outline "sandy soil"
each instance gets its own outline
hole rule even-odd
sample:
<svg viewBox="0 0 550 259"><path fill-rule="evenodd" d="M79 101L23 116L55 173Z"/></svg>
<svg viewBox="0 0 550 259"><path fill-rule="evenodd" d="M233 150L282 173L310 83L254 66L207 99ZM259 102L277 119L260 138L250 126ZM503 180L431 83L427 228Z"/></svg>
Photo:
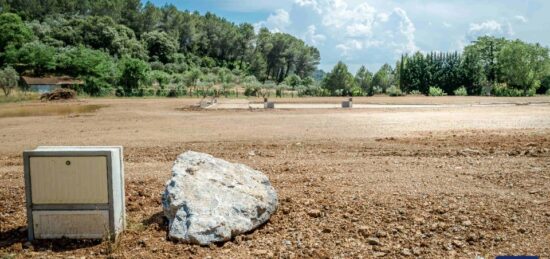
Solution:
<svg viewBox="0 0 550 259"><path fill-rule="evenodd" d="M54 105L108 105L95 113L32 117L0 118L0 222L0 255L30 257L113 257L117 258L202 257L278 257L282 258L305 257L368 258L375 257L472 258L478 255L489 257L506 254L530 254L550 258L550 112L549 98L518 99L445 97L441 98L412 97L394 98L353 99L357 103L430 104L460 104L455 107L436 106L431 108L314 109L262 110L202 110L190 107L199 101L190 99L91 99L80 102ZM27 243L21 151L40 145L121 145L125 147L128 222L129 227L117 244L89 241L78 242L65 240ZM172 163L177 155L189 149L205 152L231 161L245 163L266 173L279 193L280 206L269 222L259 230L219 246L199 247L167 241L160 200L163 185L169 177ZM33 103L0 105L1 109L53 105ZM470 106L479 103L543 103L538 105L502 105ZM295 103L330 103L333 99L304 99Z"/></svg>

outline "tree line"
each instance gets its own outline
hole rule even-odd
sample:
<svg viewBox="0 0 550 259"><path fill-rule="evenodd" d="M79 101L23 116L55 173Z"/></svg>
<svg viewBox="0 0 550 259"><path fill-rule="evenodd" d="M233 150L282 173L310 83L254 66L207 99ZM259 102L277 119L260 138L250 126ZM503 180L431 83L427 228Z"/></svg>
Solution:
<svg viewBox="0 0 550 259"><path fill-rule="evenodd" d="M149 91L151 85L173 87L160 91L178 93L191 88L199 88L203 85L224 84L238 84L248 76L252 76L261 83L270 82L280 84L290 76L305 79L313 75L320 60L319 51L298 38L285 33L274 33L262 27L257 33L251 23L235 24L211 13L202 15L197 12L181 11L172 5L158 7L149 2L142 4L140 0L0 0L0 67L11 67L21 74L40 76L52 74L63 74L85 79L85 86L81 90L91 95L104 95L115 92L120 95L134 95Z"/></svg>
<svg viewBox="0 0 550 259"><path fill-rule="evenodd" d="M371 95L383 93L391 95L415 94L434 95L486 95L509 96L532 96L536 94L550 94L550 64L549 49L538 44L526 43L520 40L510 40L486 36L482 36L463 49L462 53L454 52L447 53L439 52L404 54L393 68L389 64L385 64L374 74L362 66L355 76L350 73L344 63L340 62L333 69L324 79L323 86L333 95Z"/></svg>

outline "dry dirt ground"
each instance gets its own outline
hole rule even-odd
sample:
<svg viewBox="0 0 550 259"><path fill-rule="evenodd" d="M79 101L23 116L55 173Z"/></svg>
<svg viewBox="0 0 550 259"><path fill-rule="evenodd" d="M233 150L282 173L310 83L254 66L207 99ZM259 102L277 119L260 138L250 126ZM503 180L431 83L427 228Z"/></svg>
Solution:
<svg viewBox="0 0 550 259"><path fill-rule="evenodd" d="M56 104L33 103L0 105L0 109L34 109L86 105L102 105L101 109L92 113L0 118L0 256L11 257L161 258L165 257L278 258L370 258L374 257L469 258L527 254L550 258L550 106L548 97L526 98L438 98L416 97L394 98L355 98L357 103L406 104L490 104L496 105L417 108L380 108L349 110L336 109L234 110L202 110L191 107L199 101L195 99L90 99L77 102ZM39 145L124 145L128 228L118 243L66 240L26 242L23 172L21 152ZM208 153L231 161L244 163L264 172L269 176L279 195L279 208L268 223L259 229L225 244L201 247L167 241L160 199L164 183L169 179L171 166L177 155L189 149ZM306 99L288 100L288 102L338 103L342 98L322 99ZM500 105L496 103L517 103L521 105Z"/></svg>

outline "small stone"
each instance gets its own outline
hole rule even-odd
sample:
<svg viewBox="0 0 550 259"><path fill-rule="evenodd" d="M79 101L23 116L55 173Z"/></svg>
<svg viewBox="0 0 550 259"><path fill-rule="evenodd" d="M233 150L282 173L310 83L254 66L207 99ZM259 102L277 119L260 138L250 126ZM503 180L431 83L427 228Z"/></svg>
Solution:
<svg viewBox="0 0 550 259"><path fill-rule="evenodd" d="M462 248L464 245L465 244L461 241L457 240L453 240L452 243L455 247L460 248Z"/></svg>
<svg viewBox="0 0 550 259"><path fill-rule="evenodd" d="M376 237L380 238L384 238L388 236L387 232L386 232L382 230L378 230L375 235L376 235Z"/></svg>
<svg viewBox="0 0 550 259"><path fill-rule="evenodd" d="M321 211L316 209L312 209L314 210L309 210L307 213L310 217L317 218L321 216Z"/></svg>
<svg viewBox="0 0 550 259"><path fill-rule="evenodd" d="M266 250L256 250L254 253L254 254L260 256L269 254L268 253L268 251Z"/></svg>
<svg viewBox="0 0 550 259"><path fill-rule="evenodd" d="M417 247L413 247L415 248L412 248L412 253L416 256L422 255L421 254L421 248Z"/></svg>
<svg viewBox="0 0 550 259"><path fill-rule="evenodd" d="M462 222L462 225L468 227L472 225L472 222L470 220L466 220Z"/></svg>
<svg viewBox="0 0 550 259"><path fill-rule="evenodd" d="M369 228L366 226L361 226L358 228L358 232L361 236L366 237L369 235Z"/></svg>
<svg viewBox="0 0 550 259"><path fill-rule="evenodd" d="M372 255L374 255L374 257L383 257L387 254L384 252L376 252Z"/></svg>
<svg viewBox="0 0 550 259"><path fill-rule="evenodd" d="M368 244L371 245L375 246L380 245L380 242L378 238L368 238L367 241Z"/></svg>
<svg viewBox="0 0 550 259"><path fill-rule="evenodd" d="M287 215L288 214L290 213L290 209L286 207L282 209L283 214Z"/></svg>
<svg viewBox="0 0 550 259"><path fill-rule="evenodd" d="M410 249L406 248L405 248L401 251L401 255L406 256L410 256L412 255Z"/></svg>

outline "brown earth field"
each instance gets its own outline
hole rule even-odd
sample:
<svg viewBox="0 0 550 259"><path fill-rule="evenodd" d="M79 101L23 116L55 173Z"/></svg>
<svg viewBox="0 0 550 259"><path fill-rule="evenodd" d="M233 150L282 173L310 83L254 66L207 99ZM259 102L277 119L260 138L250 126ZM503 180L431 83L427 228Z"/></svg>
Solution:
<svg viewBox="0 0 550 259"><path fill-rule="evenodd" d="M489 258L499 255L535 255L550 259L550 98L430 97L375 98L354 98L359 103L408 104L459 104L452 107L419 107L347 109L223 110L203 110L194 107L199 99L86 99L64 103L36 103L0 104L0 111L18 110L0 118L0 255L4 258L34 257L87 258L337 258L474 258L478 256ZM128 227L117 242L59 240L27 242L22 152L40 145L122 145L125 149L125 172ZM176 243L168 240L160 199L176 156L187 150L205 152L230 161L244 163L267 174L278 193L279 207L267 224L252 232L225 243L206 247ZM338 103L343 98L294 98L287 102ZM54 111L59 107L59 113L33 113L28 110ZM93 109L73 107L93 105ZM489 104L482 106L466 105L477 103Z"/></svg>

